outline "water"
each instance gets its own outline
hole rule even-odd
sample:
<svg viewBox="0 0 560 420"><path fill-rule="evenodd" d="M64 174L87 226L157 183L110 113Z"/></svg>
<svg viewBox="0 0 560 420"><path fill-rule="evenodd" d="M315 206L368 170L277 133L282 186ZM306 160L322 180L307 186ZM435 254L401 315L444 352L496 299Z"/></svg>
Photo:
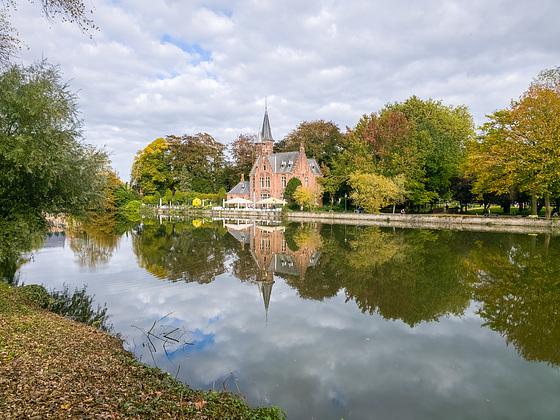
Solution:
<svg viewBox="0 0 560 420"><path fill-rule="evenodd" d="M195 388L225 390L241 394L253 405L277 404L293 419L482 419L553 419L560 414L560 336L559 237L544 236L310 224L259 225L250 221L192 221L160 222L152 219L120 235L111 234L111 229L87 228L34 253L33 258L19 269L19 284L43 283L48 289L83 288L95 296L95 304L106 305L113 331L122 334L126 347L147 363L158 366Z"/></svg>

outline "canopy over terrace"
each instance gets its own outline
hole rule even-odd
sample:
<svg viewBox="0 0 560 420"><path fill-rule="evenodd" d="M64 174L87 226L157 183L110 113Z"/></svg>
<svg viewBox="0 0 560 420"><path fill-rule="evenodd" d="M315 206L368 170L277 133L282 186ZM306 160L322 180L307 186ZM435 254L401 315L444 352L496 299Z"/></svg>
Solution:
<svg viewBox="0 0 560 420"><path fill-rule="evenodd" d="M235 197L235 198L228 200L223 203L226 205L236 205L237 208L239 208L239 205L245 205L243 206L247 207L247 205L252 205L252 201L245 199L241 197Z"/></svg>
<svg viewBox="0 0 560 420"><path fill-rule="evenodd" d="M264 204L269 205L267 204L278 205L282 205L284 204L284 200L282 200L272 197L268 197L270 198L263 199L257 202L257 204Z"/></svg>

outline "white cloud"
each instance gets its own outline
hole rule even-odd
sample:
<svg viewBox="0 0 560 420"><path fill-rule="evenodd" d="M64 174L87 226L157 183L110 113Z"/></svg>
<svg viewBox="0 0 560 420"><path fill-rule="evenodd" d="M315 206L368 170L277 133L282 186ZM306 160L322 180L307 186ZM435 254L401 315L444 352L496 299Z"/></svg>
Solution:
<svg viewBox="0 0 560 420"><path fill-rule="evenodd" d="M207 132L223 143L231 143L239 133L258 130L262 118L264 98L267 94L274 137L279 140L304 120L325 119L337 123L341 129L355 125L363 113L375 112L388 103L404 100L413 95L442 101L446 104L469 106L477 124L484 123L484 115L507 106L511 99L519 97L539 71L558 66L560 26L555 22L560 7L555 0L511 1L401 0L393 2L320 0L275 2L258 0L196 2L131 0L113 1L101 0L95 3L93 18L100 30L92 32L93 40L72 25L56 22L51 25L41 17L39 5L22 3L11 19L30 48L21 57L26 65L43 57L54 63L60 63L64 75L79 94L86 139L90 143L104 145L113 152L113 163L123 179L127 180L134 154L157 137Z"/></svg>

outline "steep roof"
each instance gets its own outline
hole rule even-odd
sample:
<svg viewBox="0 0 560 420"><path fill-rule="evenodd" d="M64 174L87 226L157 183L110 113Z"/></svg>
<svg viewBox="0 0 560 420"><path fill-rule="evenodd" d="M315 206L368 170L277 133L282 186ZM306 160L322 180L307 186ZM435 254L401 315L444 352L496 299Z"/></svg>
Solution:
<svg viewBox="0 0 560 420"><path fill-rule="evenodd" d="M267 108L265 105L265 111L263 123L261 130L258 134L257 143L261 143L265 141L274 141L272 136L270 124L268 114Z"/></svg>
<svg viewBox="0 0 560 420"><path fill-rule="evenodd" d="M228 194L250 194L250 182L248 181L244 181L239 183L228 192Z"/></svg>
<svg viewBox="0 0 560 420"><path fill-rule="evenodd" d="M287 173L292 173L293 168L299 156L299 152L285 152L283 153L277 153L269 155L267 157L271 166L273 173L280 173L278 174Z"/></svg>
<svg viewBox="0 0 560 420"><path fill-rule="evenodd" d="M311 159L307 159L313 174L317 175L321 175L321 172L318 164L316 160L312 158Z"/></svg>

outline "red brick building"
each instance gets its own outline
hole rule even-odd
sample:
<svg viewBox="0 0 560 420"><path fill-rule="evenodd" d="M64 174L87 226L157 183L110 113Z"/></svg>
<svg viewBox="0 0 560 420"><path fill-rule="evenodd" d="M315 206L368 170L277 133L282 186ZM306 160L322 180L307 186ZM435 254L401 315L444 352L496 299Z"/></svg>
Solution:
<svg viewBox="0 0 560 420"><path fill-rule="evenodd" d="M298 151L281 153L273 153L273 146L274 142L271 131L267 109L266 108L262 128L258 134L258 138L255 144L256 158L248 180L246 181L243 176L240 183L227 193L227 200L237 197L241 197L252 201L255 206L259 200L271 197L283 199L286 186L291 178L298 177L303 186L315 189L320 188L316 180L322 176L318 165L315 159L307 159L302 141Z"/></svg>

